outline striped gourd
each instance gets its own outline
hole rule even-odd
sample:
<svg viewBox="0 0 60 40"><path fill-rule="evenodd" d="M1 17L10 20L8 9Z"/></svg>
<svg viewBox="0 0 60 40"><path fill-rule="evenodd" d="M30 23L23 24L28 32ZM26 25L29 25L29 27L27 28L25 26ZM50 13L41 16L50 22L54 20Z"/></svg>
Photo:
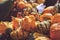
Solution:
<svg viewBox="0 0 60 40"><path fill-rule="evenodd" d="M42 34L47 34L49 32L50 26L51 25L50 21L46 20L48 21L44 21L37 24L37 32L44 33Z"/></svg>

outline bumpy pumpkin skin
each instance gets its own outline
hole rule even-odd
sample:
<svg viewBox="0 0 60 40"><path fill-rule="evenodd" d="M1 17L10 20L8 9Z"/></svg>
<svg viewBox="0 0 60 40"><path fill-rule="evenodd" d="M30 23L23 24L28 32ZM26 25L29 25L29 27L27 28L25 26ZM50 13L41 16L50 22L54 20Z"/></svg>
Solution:
<svg viewBox="0 0 60 40"><path fill-rule="evenodd" d="M54 15L51 20L51 23L60 23L60 14L58 13Z"/></svg>
<svg viewBox="0 0 60 40"><path fill-rule="evenodd" d="M51 39L56 40L60 40L60 23L57 23L53 24L50 28L50 35Z"/></svg>
<svg viewBox="0 0 60 40"><path fill-rule="evenodd" d="M51 20L52 16L52 14L46 14L48 13L41 15L39 18L40 22L41 21Z"/></svg>

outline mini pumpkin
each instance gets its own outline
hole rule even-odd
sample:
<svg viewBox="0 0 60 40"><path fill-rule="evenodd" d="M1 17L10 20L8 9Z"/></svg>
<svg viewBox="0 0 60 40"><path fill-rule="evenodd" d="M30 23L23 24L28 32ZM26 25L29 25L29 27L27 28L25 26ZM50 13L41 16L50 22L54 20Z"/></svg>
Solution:
<svg viewBox="0 0 60 40"><path fill-rule="evenodd" d="M1 22L0 25L0 33L5 33L5 30L9 28L13 30L12 23L13 22Z"/></svg>
<svg viewBox="0 0 60 40"><path fill-rule="evenodd" d="M43 14L47 13L48 15L48 13L53 14L53 15L57 12L55 7L54 6L50 6L46 8L45 8L43 12Z"/></svg>
<svg viewBox="0 0 60 40"><path fill-rule="evenodd" d="M60 40L60 23L56 23L52 25L51 24L50 31L50 36L52 40Z"/></svg>
<svg viewBox="0 0 60 40"><path fill-rule="evenodd" d="M28 16L30 11L31 10L25 9L24 10L24 16Z"/></svg>
<svg viewBox="0 0 60 40"><path fill-rule="evenodd" d="M24 30L29 31L33 31L33 30L35 27L35 19L33 15L29 15L31 16L25 16L24 20L21 22L21 25Z"/></svg>
<svg viewBox="0 0 60 40"><path fill-rule="evenodd" d="M24 31L19 27L18 29L10 33L11 38L14 40L24 40L26 37L27 39L27 37L29 33L25 31Z"/></svg>
<svg viewBox="0 0 60 40"><path fill-rule="evenodd" d="M20 9L18 8L22 9L26 7L26 4L25 3L21 1L20 3L19 1L17 5L18 9Z"/></svg>
<svg viewBox="0 0 60 40"><path fill-rule="evenodd" d="M54 15L51 20L51 23L60 23L60 13L58 13Z"/></svg>
<svg viewBox="0 0 60 40"><path fill-rule="evenodd" d="M33 8L31 4L30 3L26 3L26 7L29 9Z"/></svg>
<svg viewBox="0 0 60 40"><path fill-rule="evenodd" d="M6 26L8 28L12 29L13 30L12 22L3 22Z"/></svg>
<svg viewBox="0 0 60 40"><path fill-rule="evenodd" d="M41 15L39 18L40 22L41 21L51 20L52 16L52 14L46 14L48 13Z"/></svg>
<svg viewBox="0 0 60 40"><path fill-rule="evenodd" d="M0 33L5 33L6 28L7 29L6 25L2 22L0 24Z"/></svg>
<svg viewBox="0 0 60 40"><path fill-rule="evenodd" d="M12 25L14 30L18 28L19 26L20 28L20 24L21 20L22 19L18 18L12 16Z"/></svg>
<svg viewBox="0 0 60 40"><path fill-rule="evenodd" d="M34 15L35 19L35 20L39 20L39 16L40 16L38 13L32 12L31 15Z"/></svg>

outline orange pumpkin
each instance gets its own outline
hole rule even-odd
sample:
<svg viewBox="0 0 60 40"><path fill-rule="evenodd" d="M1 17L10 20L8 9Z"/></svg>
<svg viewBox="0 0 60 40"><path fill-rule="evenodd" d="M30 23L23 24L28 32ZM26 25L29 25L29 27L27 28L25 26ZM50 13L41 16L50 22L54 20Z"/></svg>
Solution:
<svg viewBox="0 0 60 40"><path fill-rule="evenodd" d="M52 23L60 23L60 13L58 13L54 15L51 20Z"/></svg>
<svg viewBox="0 0 60 40"><path fill-rule="evenodd" d="M0 33L5 33L6 28L7 29L6 25L2 22L0 24Z"/></svg>
<svg viewBox="0 0 60 40"><path fill-rule="evenodd" d="M52 25L51 24L50 31L50 36L52 40L60 40L60 23L56 23Z"/></svg>
<svg viewBox="0 0 60 40"><path fill-rule="evenodd" d="M35 29L35 19L33 15L29 15L31 16L25 16L24 20L21 22L21 25L24 30L30 31Z"/></svg>
<svg viewBox="0 0 60 40"><path fill-rule="evenodd" d="M20 20L20 18L12 17L12 21L13 29L18 29L16 28L20 27L21 18Z"/></svg>
<svg viewBox="0 0 60 40"><path fill-rule="evenodd" d="M41 21L51 20L52 16L52 14L46 14L48 13L41 15L39 19Z"/></svg>
<svg viewBox="0 0 60 40"><path fill-rule="evenodd" d="M44 15L46 13L49 14L47 13L52 14L54 15L56 12L56 8L54 6L50 6L46 8L45 8L43 12Z"/></svg>
<svg viewBox="0 0 60 40"><path fill-rule="evenodd" d="M31 4L30 3L26 3L26 7L28 8L29 11L32 7L33 8Z"/></svg>
<svg viewBox="0 0 60 40"><path fill-rule="evenodd" d="M39 20L39 16L40 16L38 13L32 12L31 15L34 15L35 19L35 20Z"/></svg>
<svg viewBox="0 0 60 40"><path fill-rule="evenodd" d="M28 16L29 14L29 10L28 9L24 9L24 16Z"/></svg>
<svg viewBox="0 0 60 40"><path fill-rule="evenodd" d="M35 7L39 5L38 3L32 3L32 6Z"/></svg>
<svg viewBox="0 0 60 40"><path fill-rule="evenodd" d="M17 7L18 5L18 8L22 9L26 7L26 4L25 3L21 1L22 2L18 2Z"/></svg>

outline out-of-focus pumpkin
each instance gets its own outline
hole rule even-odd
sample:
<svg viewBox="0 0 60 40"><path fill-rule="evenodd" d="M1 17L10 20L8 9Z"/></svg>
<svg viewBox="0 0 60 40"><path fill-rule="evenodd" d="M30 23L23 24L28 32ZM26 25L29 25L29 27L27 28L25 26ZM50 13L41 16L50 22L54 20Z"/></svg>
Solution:
<svg viewBox="0 0 60 40"><path fill-rule="evenodd" d="M0 33L5 33L6 28L7 29L6 25L2 22L0 24Z"/></svg>
<svg viewBox="0 0 60 40"><path fill-rule="evenodd" d="M20 18L12 17L12 21L13 29L18 29L16 28L20 27L21 18L20 20Z"/></svg>
<svg viewBox="0 0 60 40"><path fill-rule="evenodd" d="M18 2L17 7L18 5L18 10L19 8L22 9L26 7L26 4L23 2Z"/></svg>
<svg viewBox="0 0 60 40"><path fill-rule="evenodd" d="M52 23L60 23L60 13L58 13L54 15L51 20Z"/></svg>
<svg viewBox="0 0 60 40"><path fill-rule="evenodd" d="M13 31L12 22L1 22L0 25L0 32L5 33L5 30L8 28L12 29Z"/></svg>
<svg viewBox="0 0 60 40"><path fill-rule="evenodd" d="M14 31L10 33L11 38L17 40L18 36L17 38L17 34L16 31Z"/></svg>
<svg viewBox="0 0 60 40"><path fill-rule="evenodd" d="M12 32L11 33L10 35L13 40L22 40L28 36L28 32L26 32L20 29L20 26L18 29Z"/></svg>
<svg viewBox="0 0 60 40"><path fill-rule="evenodd" d="M12 24L13 26L12 22L3 22L6 26L7 28L11 28L13 31L13 27Z"/></svg>
<svg viewBox="0 0 60 40"><path fill-rule="evenodd" d="M24 16L28 16L30 11L28 9L24 9Z"/></svg>
<svg viewBox="0 0 60 40"><path fill-rule="evenodd" d="M32 3L32 6L35 7L39 5L38 3Z"/></svg>
<svg viewBox="0 0 60 40"><path fill-rule="evenodd" d="M40 16L38 13L32 12L31 15L34 15L35 19L35 20L39 20L39 16Z"/></svg>
<svg viewBox="0 0 60 40"><path fill-rule="evenodd" d="M46 8L45 8L43 12L43 14L47 13L48 15L50 13L54 15L56 12L56 8L54 6L50 6Z"/></svg>
<svg viewBox="0 0 60 40"><path fill-rule="evenodd" d="M28 15L30 16L25 16L24 20L21 22L21 25L24 30L29 31L33 31L35 28L35 17L32 15Z"/></svg>
<svg viewBox="0 0 60 40"><path fill-rule="evenodd" d="M52 16L52 14L46 14L48 13L41 15L39 18L40 22L41 21L51 20Z"/></svg>
<svg viewBox="0 0 60 40"><path fill-rule="evenodd" d="M56 23L52 25L51 24L50 31L50 36L52 40L60 40L60 23Z"/></svg>
<svg viewBox="0 0 60 40"><path fill-rule="evenodd" d="M29 9L33 8L31 4L30 3L26 3L26 7Z"/></svg>

